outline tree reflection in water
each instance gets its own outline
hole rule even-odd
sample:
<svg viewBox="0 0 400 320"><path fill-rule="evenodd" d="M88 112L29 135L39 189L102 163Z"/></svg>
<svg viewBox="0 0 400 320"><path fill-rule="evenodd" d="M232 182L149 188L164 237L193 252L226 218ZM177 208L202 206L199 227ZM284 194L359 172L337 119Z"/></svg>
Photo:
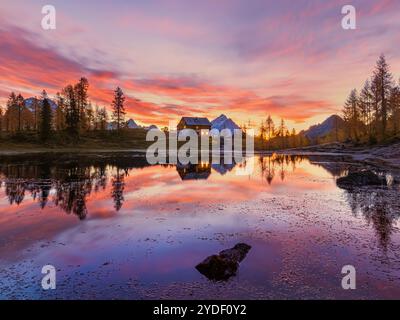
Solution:
<svg viewBox="0 0 400 320"><path fill-rule="evenodd" d="M106 189L108 182L108 176L111 176L111 197L114 202L114 207L117 212L122 208L124 200L123 194L125 185L125 177L129 175L129 170L135 168L144 168L147 164L144 157L114 156L104 158L78 157L71 159L59 159L54 156L48 155L28 161L17 158L7 158L0 163L0 181L3 186L10 205L20 205L24 200L26 193L30 193L31 197L38 202L43 210L46 206L50 197L54 204L68 214L74 214L82 220L88 215L87 204L87 199L94 192Z"/></svg>
<svg viewBox="0 0 400 320"><path fill-rule="evenodd" d="M344 191L346 192L347 200L354 215L358 215L361 214L367 222L369 224L374 228L380 246L383 251L386 252L389 244L391 235L394 230L397 221L400 215L400 205L398 201L399 191L398 186L389 187L381 187L375 188L367 187L355 188Z"/></svg>
<svg viewBox="0 0 400 320"><path fill-rule="evenodd" d="M117 174L113 175L112 182L112 196L114 204L115 211L119 211L122 207L124 200L123 192L124 192L125 183L124 181L125 177L129 175L129 169L126 169L122 170L119 168L116 169L116 173Z"/></svg>
<svg viewBox="0 0 400 320"><path fill-rule="evenodd" d="M114 204L114 208L117 212L123 207L124 201L125 180L131 170L148 166L146 159L140 156L114 154L113 156L72 156L36 156L21 158L8 157L0 160L0 182L10 205L20 205L28 192L43 210L51 202L68 214L73 214L83 220L88 216L87 204L89 196L93 193L106 189L109 184L111 188L110 196ZM398 201L398 186L375 188L368 187L345 190L348 202L354 215L361 214L368 223L372 225L378 237L380 245L385 251L390 242L390 237L400 214L400 205ZM335 159L317 156L282 155L275 154L268 156L256 156L256 171L268 185L272 185L273 181L277 176L286 183L290 183L286 178L288 173L295 171L299 164L305 160L314 165L322 167L334 177L340 177L348 171L350 165L348 159L335 157ZM207 180L213 174L226 175L236 167L246 167L246 160L241 163L225 164L222 158L220 164L201 163L197 165L177 165L176 170L182 180ZM168 168L172 165L162 165Z"/></svg>
<svg viewBox="0 0 400 320"><path fill-rule="evenodd" d="M268 156L260 156L258 159L259 166L261 171L261 176L266 180L269 185L271 185L275 176L276 170L278 170L281 181L284 181L288 170L295 171L298 164L305 160L305 156L291 155L277 154L273 154Z"/></svg>

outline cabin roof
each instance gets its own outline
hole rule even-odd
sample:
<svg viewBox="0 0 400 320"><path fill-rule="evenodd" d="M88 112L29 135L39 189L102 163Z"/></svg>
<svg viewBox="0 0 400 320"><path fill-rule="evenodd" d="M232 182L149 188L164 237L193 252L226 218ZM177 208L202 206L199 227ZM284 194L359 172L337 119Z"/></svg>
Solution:
<svg viewBox="0 0 400 320"><path fill-rule="evenodd" d="M211 122L206 118L192 117L182 117L181 121L182 121L187 125L198 125L207 126L211 126Z"/></svg>

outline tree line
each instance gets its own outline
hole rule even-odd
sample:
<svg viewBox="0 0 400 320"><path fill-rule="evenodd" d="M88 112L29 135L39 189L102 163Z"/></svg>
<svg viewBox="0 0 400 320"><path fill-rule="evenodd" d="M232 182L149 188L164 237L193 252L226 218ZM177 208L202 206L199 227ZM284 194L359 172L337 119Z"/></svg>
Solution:
<svg viewBox="0 0 400 320"><path fill-rule="evenodd" d="M87 131L103 131L107 129L109 119L109 115L105 107L93 106L89 99L88 91L89 89L89 83L87 79L83 77L77 83L68 85L58 92L53 101L48 97L47 93L44 89L39 97L36 97L25 100L21 94L17 94L13 92L10 94L5 108L0 107L0 133L5 132L13 135L17 135L26 132L34 132L40 135L42 140L46 140L50 138L52 132L66 132L74 138L78 138L83 133ZM112 109L111 118L113 121L113 127L118 133L125 125L125 97L121 88L117 87L113 93Z"/></svg>
<svg viewBox="0 0 400 320"><path fill-rule="evenodd" d="M262 149L274 150L279 149L283 149L294 148L308 145L309 141L303 133L298 134L294 128L291 130L288 128L284 119L281 119L278 125L275 125L274 121L270 115L268 115L267 119L261 122L259 129L258 142L258 147Z"/></svg>
<svg viewBox="0 0 400 320"><path fill-rule="evenodd" d="M313 144L318 144L336 142L348 142L358 144L374 144L389 140L399 136L400 132L400 80L396 83L383 53L378 59L376 65L370 78L366 80L360 92L355 89L352 90L344 104L342 111L343 117L343 125L340 117L335 116L335 123L328 134L322 137L317 137L313 142L305 135L303 131L297 134L294 129L290 131L286 126L283 118L276 127L270 115L262 122L259 128L258 142L261 149L266 149L271 150L303 147Z"/></svg>
<svg viewBox="0 0 400 320"><path fill-rule="evenodd" d="M110 195L113 201L115 210L118 211L123 207L124 200L125 177L128 176L129 168L115 166L109 168L105 163L100 165L92 166L82 166L72 167L62 170L56 170L47 163L34 166L25 166L23 172L30 174L30 179L26 179L26 175L21 178L21 170L11 165L0 167L0 173L5 178L4 181L0 181L0 189L4 187L5 194L10 204L21 205L29 192L33 200L37 200L42 210L46 207L50 201L68 214L72 213L78 216L81 220L85 219L88 214L87 202L90 195L101 190L110 189ZM55 190L54 195L51 195L51 190Z"/></svg>
<svg viewBox="0 0 400 320"><path fill-rule="evenodd" d="M400 81L396 83L390 70L390 67L386 60L385 56L382 54L377 61L372 76L366 80L359 93L355 88L350 93L343 107L343 115L346 125L346 140L357 143L378 143L399 135L400 129Z"/></svg>

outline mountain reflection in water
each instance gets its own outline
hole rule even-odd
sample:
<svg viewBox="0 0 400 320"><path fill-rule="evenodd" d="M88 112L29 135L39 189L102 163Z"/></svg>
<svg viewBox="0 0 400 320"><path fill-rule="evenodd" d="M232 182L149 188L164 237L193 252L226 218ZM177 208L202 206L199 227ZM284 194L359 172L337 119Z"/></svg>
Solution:
<svg viewBox="0 0 400 320"><path fill-rule="evenodd" d="M8 157L0 160L0 197L3 192L11 209L17 212L20 205L27 201L33 201L43 211L50 203L68 214L73 214L82 220L89 216L88 204L91 195L103 191L108 191L109 196L113 203L113 208L105 208L116 212L120 211L126 200L124 196L126 186L136 181L126 181L132 172L149 167L144 156L128 154L119 155L73 156L37 155L26 159L22 157ZM365 220L373 225L381 246L385 249L389 242L393 227L400 214L400 208L396 196L399 188L379 187L381 188L361 188L343 191L354 215L361 213ZM345 175L353 164L348 163L348 159L335 157L329 159L318 156L275 155L269 156L255 156L255 168L252 178L260 177L264 183L272 187L276 178L290 186L290 174L297 171L298 164L308 163L315 171L318 167L322 168L334 178ZM175 169L182 183L192 180L203 184L206 190L208 185L206 180L213 176L220 176L223 180L228 174L232 175L219 183L224 184L234 183L231 178L234 174L235 167L245 167L247 159L240 163L225 164L223 158L219 164L212 164L204 162L194 165L157 165L160 174L167 169ZM227 192L226 197L232 196Z"/></svg>

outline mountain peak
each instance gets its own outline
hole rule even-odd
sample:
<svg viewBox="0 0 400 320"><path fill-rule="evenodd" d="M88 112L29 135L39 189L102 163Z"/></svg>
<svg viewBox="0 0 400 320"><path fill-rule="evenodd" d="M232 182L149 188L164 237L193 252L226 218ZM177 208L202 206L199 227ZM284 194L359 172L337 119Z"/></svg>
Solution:
<svg viewBox="0 0 400 320"><path fill-rule="evenodd" d="M212 129L216 129L220 131L221 131L224 129L228 129L232 132L236 129L240 129L240 127L230 118L223 114L221 114L221 115L212 121L211 120L212 128Z"/></svg>
<svg viewBox="0 0 400 320"><path fill-rule="evenodd" d="M336 115L331 115L321 123L316 125L311 126L309 129L304 132L305 136L307 136L312 141L318 138L320 138L327 135L337 128L339 128L339 129L344 127L344 121L340 116Z"/></svg>
<svg viewBox="0 0 400 320"><path fill-rule="evenodd" d="M339 116L335 114L330 116L323 122L326 122L332 120L336 120L343 121L343 119Z"/></svg>
<svg viewBox="0 0 400 320"><path fill-rule="evenodd" d="M211 122L212 125L222 123L227 120L228 120L227 116L223 114L221 114L221 115L217 117L217 118L212 121Z"/></svg>
<svg viewBox="0 0 400 320"><path fill-rule="evenodd" d="M128 128L133 129L134 129L139 127L133 119L132 118L128 120L127 123L126 122Z"/></svg>
<svg viewBox="0 0 400 320"><path fill-rule="evenodd" d="M38 107L41 108L43 104L43 102L41 99L33 97L31 97L24 100L25 107L30 111L33 112L35 112L34 108L34 104L35 100L38 104ZM47 100L49 101L51 108L54 113L57 108L57 104L52 100L48 98Z"/></svg>

